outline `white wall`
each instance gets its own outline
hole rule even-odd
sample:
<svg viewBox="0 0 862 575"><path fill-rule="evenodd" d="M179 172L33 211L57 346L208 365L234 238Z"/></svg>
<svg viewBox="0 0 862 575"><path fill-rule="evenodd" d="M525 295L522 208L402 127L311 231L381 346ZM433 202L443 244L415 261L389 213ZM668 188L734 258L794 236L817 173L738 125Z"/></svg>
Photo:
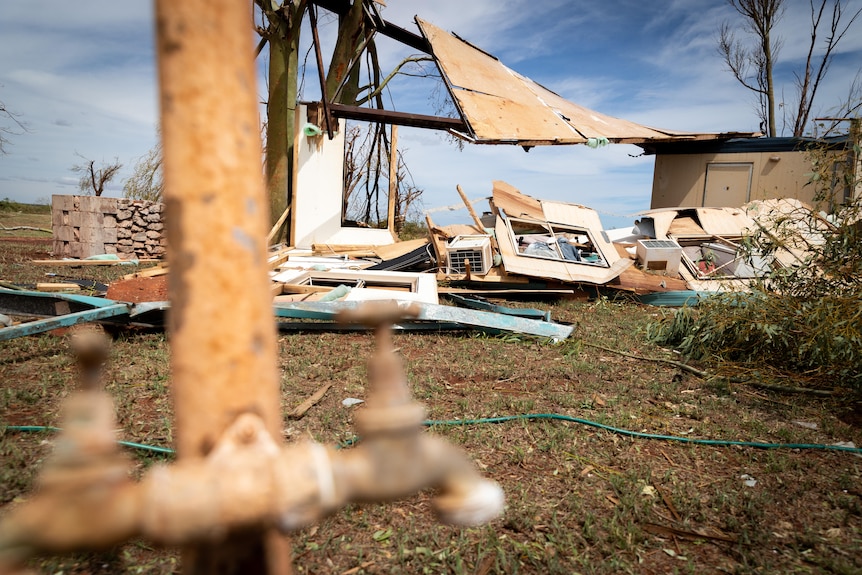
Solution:
<svg viewBox="0 0 862 575"><path fill-rule="evenodd" d="M349 245L386 245L394 243L393 235L388 229L342 228L342 209L345 133L345 120L338 121L339 128L331 141L325 133L320 136L304 136L303 129L308 120L308 107L301 103L296 110L296 128L294 160L296 169L295 192L291 212L292 245L299 248L311 248L312 244Z"/></svg>

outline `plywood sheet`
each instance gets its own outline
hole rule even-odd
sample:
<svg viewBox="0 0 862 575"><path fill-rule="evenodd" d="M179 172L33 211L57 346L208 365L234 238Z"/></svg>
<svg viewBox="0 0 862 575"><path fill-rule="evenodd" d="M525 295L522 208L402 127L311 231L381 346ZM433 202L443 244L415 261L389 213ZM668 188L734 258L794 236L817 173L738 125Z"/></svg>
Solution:
<svg viewBox="0 0 862 575"><path fill-rule="evenodd" d="M493 182L492 200L492 204L495 209L504 211L508 217L517 217L541 220L545 218L543 209L540 201L528 195L521 193L518 189L503 181L498 180Z"/></svg>
<svg viewBox="0 0 862 575"><path fill-rule="evenodd" d="M733 236L741 235L742 231L753 226L753 220L744 213L743 210L736 208L697 208L696 210L700 225L707 234L722 236L728 235Z"/></svg>
<svg viewBox="0 0 862 575"><path fill-rule="evenodd" d="M566 119L568 125L583 138L599 138L604 137L617 142L642 141L660 139L667 139L671 133L667 131L659 131L633 122L599 113L569 101L529 79L514 73L533 93L538 99L560 117Z"/></svg>
<svg viewBox="0 0 862 575"><path fill-rule="evenodd" d="M453 98L459 107L472 137L479 143L511 143L526 145L584 143L590 138L606 138L611 142L642 143L647 141L683 139L711 139L723 136L719 134L698 134L656 129L594 111L566 100L557 94L510 69L495 57L426 21L415 19L423 35L427 38Z"/></svg>
<svg viewBox="0 0 862 575"><path fill-rule="evenodd" d="M613 282L614 285L626 290L632 291L639 294L669 291L678 291L687 289L686 281L678 278L647 273L641 270L635 266L631 266L619 275Z"/></svg>
<svg viewBox="0 0 862 575"><path fill-rule="evenodd" d="M415 250L420 247L428 244L430 240L427 238L419 238L419 239L397 242L387 246L375 246L373 249L377 256L384 260L390 260L407 254Z"/></svg>
<svg viewBox="0 0 862 575"><path fill-rule="evenodd" d="M644 216L651 218L653 222L655 237L657 239L668 239L668 235L671 224L678 214L677 210L665 210L657 212L650 212Z"/></svg>
<svg viewBox="0 0 862 575"><path fill-rule="evenodd" d="M483 135L485 139L490 139L513 142L528 142L545 140L557 144L574 144L587 142L585 138L579 134L568 124L555 114L549 114L547 110L533 103L522 103L493 95L465 90L453 90L453 95L465 117L469 119L469 124L476 135ZM553 133L553 140L548 136Z"/></svg>
<svg viewBox="0 0 862 575"><path fill-rule="evenodd" d="M706 232L697 224L693 218L685 216L675 218L672 222L666 234L677 236L684 235L706 235Z"/></svg>

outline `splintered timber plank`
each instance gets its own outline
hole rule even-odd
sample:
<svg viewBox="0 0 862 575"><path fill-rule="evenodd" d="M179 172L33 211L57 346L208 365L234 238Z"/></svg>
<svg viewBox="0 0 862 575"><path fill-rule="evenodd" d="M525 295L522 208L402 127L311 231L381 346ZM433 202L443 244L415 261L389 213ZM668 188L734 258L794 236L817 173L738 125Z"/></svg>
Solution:
<svg viewBox="0 0 862 575"><path fill-rule="evenodd" d="M544 213L540 201L521 192L506 182L497 180L493 182L493 204L496 209L504 212L510 217L525 217L533 219L544 219Z"/></svg>
<svg viewBox="0 0 862 575"><path fill-rule="evenodd" d="M56 283L44 282L42 283L37 283L36 286L37 291L46 292L81 291L81 286L74 283Z"/></svg>
<svg viewBox="0 0 862 575"><path fill-rule="evenodd" d="M155 277L167 274L169 272L167 263L162 262L153 267L143 270L122 276L122 280L141 278Z"/></svg>
<svg viewBox="0 0 862 575"><path fill-rule="evenodd" d="M440 233L429 215L425 213L425 218L429 233L430 240L434 250L438 269L445 269L447 263L446 259L445 242L439 237Z"/></svg>

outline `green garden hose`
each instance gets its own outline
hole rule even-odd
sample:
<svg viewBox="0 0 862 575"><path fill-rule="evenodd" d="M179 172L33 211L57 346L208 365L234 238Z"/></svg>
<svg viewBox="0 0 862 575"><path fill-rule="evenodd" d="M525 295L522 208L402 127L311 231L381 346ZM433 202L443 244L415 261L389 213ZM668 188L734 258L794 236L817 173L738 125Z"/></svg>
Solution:
<svg viewBox="0 0 862 575"><path fill-rule="evenodd" d="M628 437L661 440L700 445L721 446L721 447L736 446L764 449L796 449L840 451L858 454L862 454L862 448L840 445L754 442L746 441L702 439L640 432L617 428L589 420L560 414L538 413L462 420L426 420L422 424L429 427L440 426L461 426L481 424L493 424L521 420L554 420L571 422L593 427ZM121 445L134 449L164 454L174 454L174 449L125 441L117 441ZM60 431L61 428L41 426L23 426L9 425L4 427L0 427L0 431L4 430L29 432ZM355 438L342 443L338 447L349 447L359 440Z"/></svg>

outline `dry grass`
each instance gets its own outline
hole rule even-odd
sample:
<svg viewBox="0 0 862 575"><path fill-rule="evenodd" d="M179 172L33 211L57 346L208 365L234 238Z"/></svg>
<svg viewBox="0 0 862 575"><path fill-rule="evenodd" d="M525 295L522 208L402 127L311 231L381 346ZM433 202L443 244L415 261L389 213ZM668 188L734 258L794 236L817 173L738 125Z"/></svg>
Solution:
<svg viewBox="0 0 862 575"><path fill-rule="evenodd" d="M588 426L556 420L518 422L435 427L433 431L464 447L484 473L503 484L509 502L504 516L484 528L460 529L436 524L429 510L430 492L391 504L351 506L294 537L294 554L297 573L859 573L862 569L862 459L852 454L815 450L698 446L673 441L636 439ZM396 337L414 395L428 407L430 419L465 419L533 413L559 413L616 427L671 436L789 443L862 442L857 406L846 399L768 395L748 387L704 381L669 364L641 361L584 345L585 341L643 356L675 358L673 353L645 342L644 326L667 312L652 308L600 300L592 302L533 302L535 307L550 308L553 318L577 325L571 340L555 346L529 339L460 333L401 334ZM310 436L329 444L353 439L352 419L356 409L341 406L344 397L365 397L366 361L374 342L366 333L283 333L278 339L284 413L328 381L335 385L301 421L284 420L284 440ZM116 400L124 440L170 447L173 434L167 338L162 334L125 333L115 338L106 375L107 388ZM75 385L76 373L63 336L45 335L4 342L0 354L4 385L0 391L0 425L56 425L59 404ZM46 573L168 573L177 569L177 554L136 542L105 554L35 559L32 566ZM50 450L51 435L4 431L0 428L0 504L7 505L31 491L35 474ZM17 280L10 273L30 274L18 263L0 260L0 280ZM160 457L136 452L140 471ZM753 477L757 483L747 487L741 475Z"/></svg>

